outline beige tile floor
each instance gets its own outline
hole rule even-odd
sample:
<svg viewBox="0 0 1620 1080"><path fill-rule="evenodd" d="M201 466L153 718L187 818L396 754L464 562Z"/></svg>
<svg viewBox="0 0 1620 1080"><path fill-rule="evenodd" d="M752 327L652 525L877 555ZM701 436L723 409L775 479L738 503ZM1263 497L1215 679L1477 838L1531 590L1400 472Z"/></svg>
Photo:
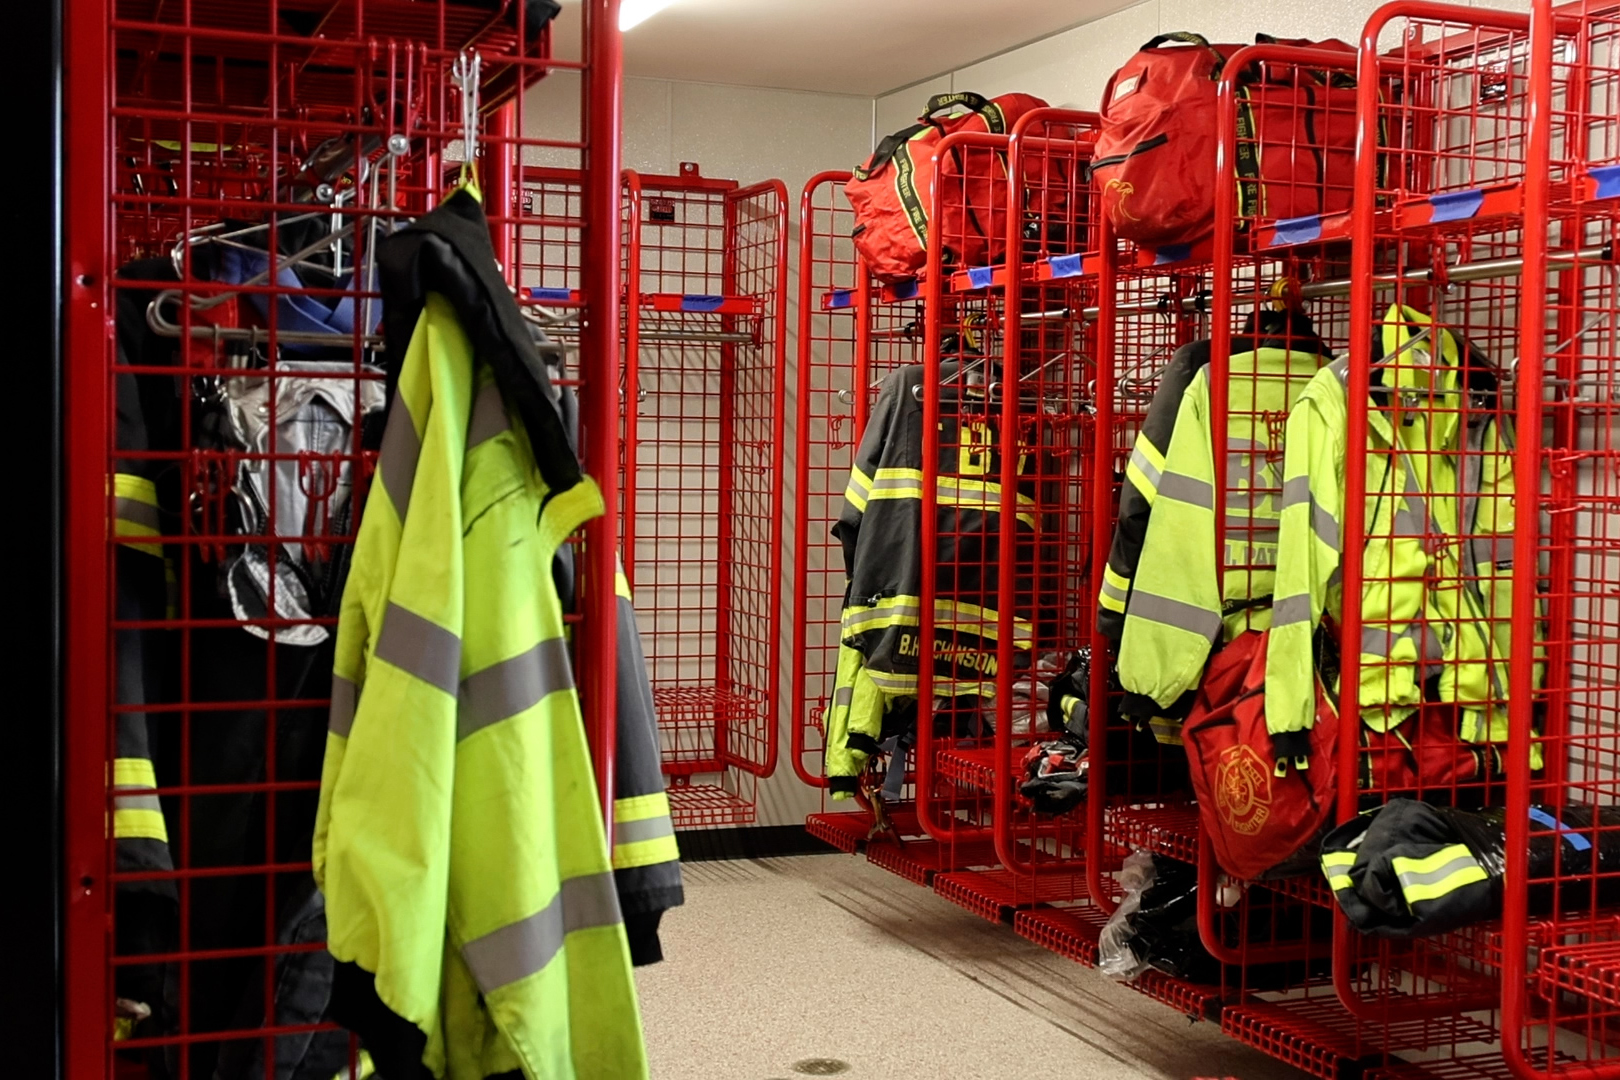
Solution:
<svg viewBox="0 0 1620 1080"><path fill-rule="evenodd" d="M852 856L826 855L755 861L693 863L686 866L687 905L666 915L663 936L667 962L638 973L653 1080L794 1080L807 1075L838 1075L851 1080L1065 1080L1219 1077L1276 1080L1304 1075L1224 1037L1213 1023L1191 1023L1166 1007L1058 956ZM817 1069L816 1058L846 1064Z"/></svg>

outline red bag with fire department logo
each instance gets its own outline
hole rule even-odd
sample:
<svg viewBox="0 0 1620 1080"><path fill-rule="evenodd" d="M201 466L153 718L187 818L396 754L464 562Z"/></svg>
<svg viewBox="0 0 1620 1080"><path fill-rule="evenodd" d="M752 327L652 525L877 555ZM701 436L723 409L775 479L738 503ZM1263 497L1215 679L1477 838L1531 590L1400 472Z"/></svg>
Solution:
<svg viewBox="0 0 1620 1080"><path fill-rule="evenodd" d="M1318 679L1315 724L1311 731L1310 767L1303 771L1290 767L1283 776L1277 776L1264 712L1267 633L1249 631L1239 635L1213 657L1182 732L1204 833L1211 838L1220 868L1239 879L1252 880L1284 862L1332 822L1336 796L1336 737L1340 720Z"/></svg>

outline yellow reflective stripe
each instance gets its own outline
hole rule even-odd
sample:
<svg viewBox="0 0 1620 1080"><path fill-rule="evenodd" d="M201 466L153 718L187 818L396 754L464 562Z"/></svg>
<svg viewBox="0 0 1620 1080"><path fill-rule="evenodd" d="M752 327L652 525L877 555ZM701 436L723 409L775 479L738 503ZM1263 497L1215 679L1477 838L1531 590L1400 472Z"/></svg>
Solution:
<svg viewBox="0 0 1620 1080"><path fill-rule="evenodd" d="M1126 603L1130 588L1130 581L1122 575L1114 571L1111 566L1105 562L1104 567L1104 583L1098 598L1100 603L1104 608L1123 614L1126 610Z"/></svg>
<svg viewBox="0 0 1620 1080"><path fill-rule="evenodd" d="M644 820L661 816L669 816L670 810L667 794L663 791L650 794L615 800L614 818L616 822L628 822Z"/></svg>
<svg viewBox="0 0 1620 1080"><path fill-rule="evenodd" d="M886 499L922 499L923 472L918 469L887 467L878 469L870 483L869 498L873 500Z"/></svg>
<svg viewBox="0 0 1620 1080"><path fill-rule="evenodd" d="M145 788L156 789L155 771L152 762L145 758L118 758L113 761L112 782L115 787Z"/></svg>
<svg viewBox="0 0 1620 1080"><path fill-rule="evenodd" d="M371 1080L375 1075L375 1067L368 1051L362 1050L359 1055L356 1071L352 1074L350 1068L346 1064L331 1080Z"/></svg>
<svg viewBox="0 0 1620 1080"><path fill-rule="evenodd" d="M1400 882L1402 893L1408 904L1435 900L1467 885L1487 880L1487 875L1465 844L1452 844L1422 858L1393 857L1390 864Z"/></svg>
<svg viewBox="0 0 1620 1080"><path fill-rule="evenodd" d="M1336 892L1346 889L1353 888L1353 883L1351 878L1345 875L1338 875L1328 874L1327 880L1331 890Z"/></svg>
<svg viewBox="0 0 1620 1080"><path fill-rule="evenodd" d="M1356 857L1354 852L1324 852L1321 857L1322 866L1327 869L1353 866Z"/></svg>
<svg viewBox="0 0 1620 1080"><path fill-rule="evenodd" d="M873 480L858 468L852 468L850 477L844 495L846 500L858 510L863 512L866 508Z"/></svg>
<svg viewBox="0 0 1620 1080"><path fill-rule="evenodd" d="M1408 873L1421 874L1430 873L1461 857L1472 858L1472 854L1464 844L1453 844L1442 848L1431 854L1420 858L1394 857L1391 861L1392 867L1399 873Z"/></svg>
<svg viewBox="0 0 1620 1080"><path fill-rule="evenodd" d="M151 508L150 520L138 521L120 514L115 516L114 533L118 543L145 554L162 557L162 544L140 542L131 538L160 536L162 531L153 524L158 506L155 484L150 479L132 474L115 472L113 476L113 493L116 506L119 499Z"/></svg>
<svg viewBox="0 0 1620 1080"><path fill-rule="evenodd" d="M882 598L873 605L846 605L841 616L841 625L844 634L858 634L891 627L920 625L921 598L909 594ZM935 628L972 632L983 639L999 640L1000 616L994 610L964 602L935 599ZM1021 647L1028 647L1033 641L1033 626L1030 621L1014 617L1013 622L1014 640Z"/></svg>
<svg viewBox="0 0 1620 1080"><path fill-rule="evenodd" d="M1131 583L1127 578L1113 570L1112 565L1104 563L1104 574L1105 582L1122 591L1128 591Z"/></svg>
<svg viewBox="0 0 1620 1080"><path fill-rule="evenodd" d="M145 838L166 842L168 838L163 814L160 810L142 809L119 809L112 812L112 833L115 839Z"/></svg>
<svg viewBox="0 0 1620 1080"><path fill-rule="evenodd" d="M1435 900L1467 885L1486 881L1488 876L1485 870L1476 863L1463 867L1432 883L1418 883L1402 886L1402 893L1409 905L1414 903Z"/></svg>
<svg viewBox="0 0 1620 1080"><path fill-rule="evenodd" d="M1163 473L1167 459L1146 436L1139 436L1133 446L1133 450L1140 452L1146 457L1153 468Z"/></svg>
<svg viewBox="0 0 1620 1080"><path fill-rule="evenodd" d="M1126 605L1124 601L1116 599L1107 592L1105 586L1105 591L1101 592L1098 597L1098 603L1104 608L1122 614L1126 613Z"/></svg>
<svg viewBox="0 0 1620 1080"><path fill-rule="evenodd" d="M1182 736L1182 721L1160 717L1154 717L1149 719L1149 729L1159 744L1181 746L1185 743Z"/></svg>

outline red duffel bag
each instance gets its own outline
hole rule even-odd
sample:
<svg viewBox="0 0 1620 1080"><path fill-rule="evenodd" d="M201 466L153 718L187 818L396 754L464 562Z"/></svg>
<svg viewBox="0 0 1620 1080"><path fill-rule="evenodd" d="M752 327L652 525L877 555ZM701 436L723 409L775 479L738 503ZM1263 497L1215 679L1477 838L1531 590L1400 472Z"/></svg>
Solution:
<svg viewBox="0 0 1620 1080"><path fill-rule="evenodd" d="M948 155L941 163L941 182L950 193L961 189L966 197L942 200L942 222L930 222L930 191L935 181L933 155L941 138L963 130L1007 135L1024 113L1047 106L1043 100L1026 94L1009 94L990 99L968 91L931 97L918 123L884 138L865 165L857 168L844 190L857 220L851 236L866 266L879 279L890 282L915 278L925 266L930 228L941 227L946 243L944 259L947 266L980 266L999 260L1004 255L1007 200L1005 155L994 155L995 167L985 170L982 155L974 154L972 170L963 185L963 155Z"/></svg>
<svg viewBox="0 0 1620 1080"><path fill-rule="evenodd" d="M1240 634L1212 658L1182 732L1204 835L1210 836L1220 868L1241 880L1255 879L1288 859L1333 821L1336 797L1336 739L1340 719L1318 680L1315 726L1311 729L1309 767L1303 771L1290 767L1279 777L1264 714L1267 633L1251 631Z"/></svg>
<svg viewBox="0 0 1620 1080"><path fill-rule="evenodd" d="M1218 83L1226 62L1243 45L1211 44L1199 34L1183 32L1155 36L1112 77L1103 96L1101 128L1089 171L1117 235L1145 246L1188 244L1208 236L1213 230ZM1346 74L1318 72L1276 65L1247 72L1237 87L1237 151L1232 182L1237 183L1239 228L1250 219L1280 220L1348 209L1354 184L1355 80ZM1342 42L1296 40L1285 44L1354 54L1352 48Z"/></svg>

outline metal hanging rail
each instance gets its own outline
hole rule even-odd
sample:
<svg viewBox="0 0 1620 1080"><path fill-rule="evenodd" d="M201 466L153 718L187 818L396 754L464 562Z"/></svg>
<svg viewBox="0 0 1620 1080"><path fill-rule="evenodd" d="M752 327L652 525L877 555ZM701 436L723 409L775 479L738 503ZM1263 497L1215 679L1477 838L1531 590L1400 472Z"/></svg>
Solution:
<svg viewBox="0 0 1620 1080"><path fill-rule="evenodd" d="M1501 258L1461 264L1445 269L1444 278L1451 282L1468 282L1511 276L1523 271L1523 258ZM1120 315L1160 314L1174 311L1200 313L1210 309L1210 290L1202 290L1173 302L1169 298L1116 305L1115 312ZM1607 244L1582 248L1571 252L1549 253L1546 268L1550 271L1571 269L1584 263L1615 261L1613 245ZM1373 281L1374 291L1385 291L1397 287L1432 283L1436 276L1433 267L1375 275ZM1303 299L1315 299L1350 295L1350 278L1337 278L1301 285L1300 294ZM1086 320L1095 319L1100 312L1097 306L1082 309L1066 308L1024 313L1019 317L1025 321L1064 320L1077 316Z"/></svg>

